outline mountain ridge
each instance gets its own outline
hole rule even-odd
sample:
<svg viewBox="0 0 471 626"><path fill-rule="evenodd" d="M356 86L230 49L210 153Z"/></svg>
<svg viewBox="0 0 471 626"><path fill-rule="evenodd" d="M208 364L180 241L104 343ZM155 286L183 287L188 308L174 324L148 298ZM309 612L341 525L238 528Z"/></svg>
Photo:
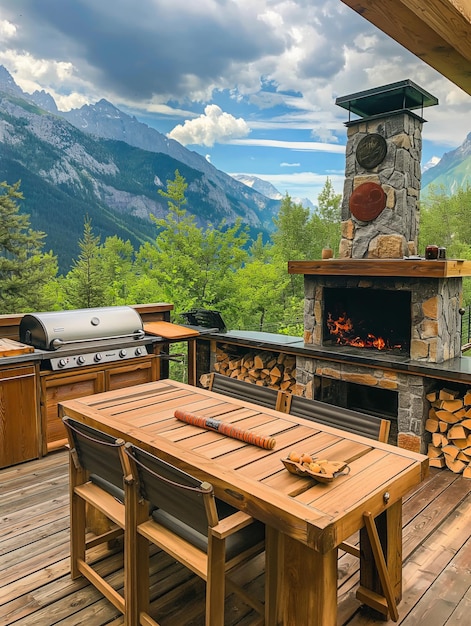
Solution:
<svg viewBox="0 0 471 626"><path fill-rule="evenodd" d="M469 133L462 144L455 149L444 154L437 165L426 170L422 175L422 193L425 198L433 187L438 188L442 187L447 193L451 194L455 193L458 189L466 184L471 184L471 133Z"/></svg>
<svg viewBox="0 0 471 626"><path fill-rule="evenodd" d="M149 216L164 217L168 211L167 201L157 191L165 188L166 181L173 180L177 168L187 183L187 209L199 226L233 224L239 217L255 237L258 232L267 233L274 229L273 218L277 213L281 202L267 198L216 169L203 158L155 131L149 133L153 140L158 136L165 152L145 149L133 144L144 143L146 132L153 130L119 111L115 106L102 99L96 109L89 105L80 115L75 114L74 125L57 108L52 97L43 91L28 95L19 88L5 68L0 67L0 179L12 184L21 179L21 190L24 196L21 209L31 215L31 227L47 233L46 248L57 254L61 271L67 271L78 254L78 241L82 237L85 216L91 217L93 230L103 238L114 235L130 239L135 247L156 237L156 229ZM109 139L81 130L84 114L96 124L96 131L104 135L105 122L112 113L129 141L116 138L116 131L108 131ZM188 156L189 164L176 158L172 154ZM60 226L61 219L70 225L65 234Z"/></svg>

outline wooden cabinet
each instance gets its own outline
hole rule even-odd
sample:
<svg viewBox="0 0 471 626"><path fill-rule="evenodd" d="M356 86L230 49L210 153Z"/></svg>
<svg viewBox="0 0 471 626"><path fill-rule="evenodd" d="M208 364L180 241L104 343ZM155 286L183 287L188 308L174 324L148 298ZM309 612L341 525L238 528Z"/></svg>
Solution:
<svg viewBox="0 0 471 626"><path fill-rule="evenodd" d="M5 467L39 457L39 435L37 407L36 372L34 364L27 364L0 368L0 467Z"/></svg>
<svg viewBox="0 0 471 626"><path fill-rule="evenodd" d="M65 429L58 415L58 404L63 401L70 400L102 392L150 382L158 379L160 373L158 359L155 355L149 355L125 363L91 366L83 370L62 372L41 372L41 398L42 450L43 454L64 446L67 440Z"/></svg>

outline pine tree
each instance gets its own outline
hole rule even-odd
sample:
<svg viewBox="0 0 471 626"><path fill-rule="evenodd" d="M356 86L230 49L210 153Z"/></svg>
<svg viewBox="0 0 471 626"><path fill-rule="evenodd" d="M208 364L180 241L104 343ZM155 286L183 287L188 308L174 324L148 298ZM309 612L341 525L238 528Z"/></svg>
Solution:
<svg viewBox="0 0 471 626"><path fill-rule="evenodd" d="M84 236L79 242L80 254L78 260L74 261L73 267L64 280L63 286L65 297L64 306L69 309L99 307L107 305L107 285L103 270L103 264L101 253L100 238L93 234L91 220L87 217L84 224Z"/></svg>
<svg viewBox="0 0 471 626"><path fill-rule="evenodd" d="M9 185L5 182L0 183L0 188L3 192L0 197L0 313L19 313L53 308L54 303L53 290L51 286L57 275L57 258L51 253L42 253L46 234L30 229L30 220L28 214L20 214L19 201L23 199L23 194L19 191L20 181L13 185Z"/></svg>

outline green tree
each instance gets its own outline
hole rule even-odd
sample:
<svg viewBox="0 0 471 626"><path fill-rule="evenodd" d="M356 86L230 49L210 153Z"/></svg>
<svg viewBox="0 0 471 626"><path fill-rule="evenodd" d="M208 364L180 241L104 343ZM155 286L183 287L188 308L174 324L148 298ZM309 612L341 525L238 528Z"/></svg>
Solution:
<svg viewBox="0 0 471 626"><path fill-rule="evenodd" d="M100 254L102 263L103 279L105 283L105 298L108 306L130 304L134 304L138 302L131 301L129 296L131 288L135 280L135 270L134 263L135 251L130 241L124 241L116 236L106 238L100 249Z"/></svg>
<svg viewBox="0 0 471 626"><path fill-rule="evenodd" d="M143 244L136 256L136 268L137 280L132 292L140 296L144 293L143 282L154 298L176 303L176 312L195 307L212 307L217 303L223 302L226 297L224 285L227 277L244 263L247 257L245 248L248 238L240 220L228 228L222 223L219 229L209 226L205 228L197 226L195 219L182 207L186 204L185 191L187 186L177 169L174 181L167 181L167 191L159 190L160 194L168 199L169 211L165 218L152 218L160 231L154 244Z"/></svg>
<svg viewBox="0 0 471 626"><path fill-rule="evenodd" d="M427 245L434 244L446 248L448 258L458 258L471 260L471 222L469 218L471 211L471 187L468 183L449 196L443 187L431 186L427 196L422 199L420 210L420 224L418 246L418 252L423 255ZM471 278L463 278L463 298L464 304L471 304Z"/></svg>
<svg viewBox="0 0 471 626"><path fill-rule="evenodd" d="M273 263L268 264L256 258L237 271L231 278L230 291L227 298L227 305L230 318L234 326L245 329L262 331L267 330L277 330L279 323L284 317L286 305L286 295L289 278L287 272L282 279L279 267Z"/></svg>
<svg viewBox="0 0 471 626"><path fill-rule="evenodd" d="M310 257L313 244L313 233L311 227L310 211L301 204L293 202L290 196L286 194L282 201L278 215L274 220L276 229L272 236L275 256L284 261L293 260L303 260Z"/></svg>
<svg viewBox="0 0 471 626"><path fill-rule="evenodd" d="M322 247L331 247L334 251L338 249L341 237L341 230L340 226L341 220L341 205L342 195L335 193L331 180L327 177L326 182L322 190L318 196L318 208L317 215L319 219L313 228L316 233L315 238L318 246ZM318 256L313 258L320 258L319 249L316 250Z"/></svg>
<svg viewBox="0 0 471 626"><path fill-rule="evenodd" d="M0 199L0 313L16 313L52 309L54 304L53 298L54 290L50 286L56 280L58 266L56 257L51 253L42 253L46 234L31 230L29 216L25 214L20 214L20 207L18 202L24 198L20 190L20 181L13 185L9 185L5 182L0 183L1 192Z"/></svg>
<svg viewBox="0 0 471 626"><path fill-rule="evenodd" d="M100 242L100 238L93 234L91 221L87 216L85 220L83 237L79 242L80 254L78 260L74 261L72 268L63 281L63 304L66 309L99 307L108 305L107 282L104 273Z"/></svg>
<svg viewBox="0 0 471 626"><path fill-rule="evenodd" d="M464 187L459 188L453 195L448 195L443 187L439 188L432 186L426 197L422 200L420 211L419 251L423 254L426 246L430 244L434 244L447 248L447 253L450 258L471 258L471 223L469 217L471 210L471 188L469 184Z"/></svg>

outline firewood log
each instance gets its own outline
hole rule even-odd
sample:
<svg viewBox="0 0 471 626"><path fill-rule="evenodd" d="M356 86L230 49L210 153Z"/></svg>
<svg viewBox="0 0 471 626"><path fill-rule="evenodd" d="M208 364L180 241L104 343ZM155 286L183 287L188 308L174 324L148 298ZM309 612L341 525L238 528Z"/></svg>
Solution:
<svg viewBox="0 0 471 626"><path fill-rule="evenodd" d="M454 440L457 439L461 439L466 440L467 434L465 430L461 424L454 424L449 430L447 434L448 439Z"/></svg>
<svg viewBox="0 0 471 626"><path fill-rule="evenodd" d="M440 402L441 404L440 408L448 411L453 412L459 411L463 406L463 399L459 398L455 398L457 399L449 400L441 400Z"/></svg>
<svg viewBox="0 0 471 626"><path fill-rule="evenodd" d="M442 388L439 392L439 399L442 400L451 400L456 399L459 395L459 391L445 388Z"/></svg>
<svg viewBox="0 0 471 626"><path fill-rule="evenodd" d="M428 420L427 418L425 425L425 429L427 432L434 433L438 432L439 428L439 420L435 418L429 418Z"/></svg>
<svg viewBox="0 0 471 626"><path fill-rule="evenodd" d="M460 417L453 413L446 410L437 410L436 413L437 416L440 420L445 422L449 424L454 424L460 421Z"/></svg>

